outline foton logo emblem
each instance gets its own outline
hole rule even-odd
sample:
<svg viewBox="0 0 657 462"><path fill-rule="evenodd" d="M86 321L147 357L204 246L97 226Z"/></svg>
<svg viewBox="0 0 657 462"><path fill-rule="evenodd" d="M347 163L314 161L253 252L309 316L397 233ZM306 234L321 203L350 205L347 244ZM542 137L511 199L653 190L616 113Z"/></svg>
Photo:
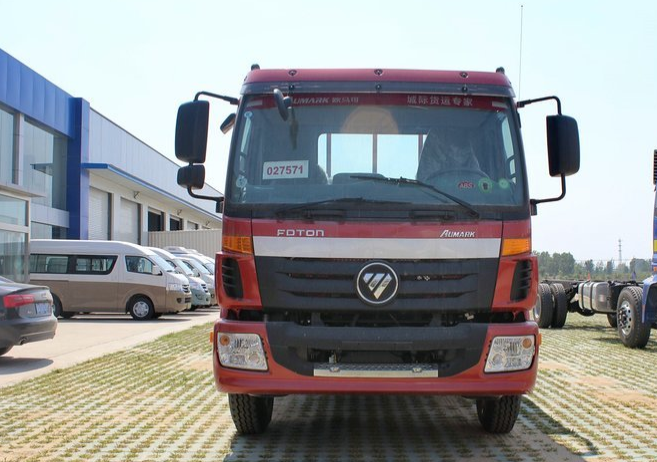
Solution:
<svg viewBox="0 0 657 462"><path fill-rule="evenodd" d="M440 238L475 238L476 236L476 232L474 231L459 231L445 230L441 233Z"/></svg>
<svg viewBox="0 0 657 462"><path fill-rule="evenodd" d="M318 229L320 230L310 229L277 229L277 237L324 237L325 235L324 230Z"/></svg>
<svg viewBox="0 0 657 462"><path fill-rule="evenodd" d="M364 302L371 305L382 305L388 303L394 299L397 293L399 285L398 277L395 271L387 264L380 262L372 262L362 268L356 278L356 288L359 298Z"/></svg>

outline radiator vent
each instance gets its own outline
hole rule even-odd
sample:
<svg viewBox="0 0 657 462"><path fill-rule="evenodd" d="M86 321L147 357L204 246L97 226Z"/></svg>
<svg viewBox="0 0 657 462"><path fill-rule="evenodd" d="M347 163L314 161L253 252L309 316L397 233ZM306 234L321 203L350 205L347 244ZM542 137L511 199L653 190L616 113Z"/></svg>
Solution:
<svg viewBox="0 0 657 462"><path fill-rule="evenodd" d="M228 297L239 299L243 297L243 291L241 275L239 268L238 262L234 259L227 258L222 260L222 281L224 290Z"/></svg>
<svg viewBox="0 0 657 462"><path fill-rule="evenodd" d="M532 269L531 260L522 260L517 263L514 273L512 284L510 297L512 301L519 301L524 299L529 295L529 291L531 287Z"/></svg>

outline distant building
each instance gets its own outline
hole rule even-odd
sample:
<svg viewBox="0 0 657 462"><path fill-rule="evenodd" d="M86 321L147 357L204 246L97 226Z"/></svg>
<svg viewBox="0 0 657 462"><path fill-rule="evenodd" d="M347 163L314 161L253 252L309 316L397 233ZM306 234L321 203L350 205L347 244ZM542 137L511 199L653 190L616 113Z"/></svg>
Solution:
<svg viewBox="0 0 657 462"><path fill-rule="evenodd" d="M176 182L177 164L141 141L93 109L88 101L70 95L0 49L0 275L19 281L27 280L29 242L31 238L92 239L120 240L147 245L149 231L221 228L221 216L214 211L215 203L192 198ZM201 193L214 196L222 194L207 185Z"/></svg>

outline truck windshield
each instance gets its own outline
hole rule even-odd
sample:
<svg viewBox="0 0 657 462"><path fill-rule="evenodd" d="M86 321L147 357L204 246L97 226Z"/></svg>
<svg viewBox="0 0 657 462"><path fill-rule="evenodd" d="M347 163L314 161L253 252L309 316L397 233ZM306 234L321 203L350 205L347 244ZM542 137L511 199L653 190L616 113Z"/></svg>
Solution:
<svg viewBox="0 0 657 462"><path fill-rule="evenodd" d="M229 205L276 210L299 209L285 205L326 203L332 209L372 207L378 201L382 208L400 210L453 208L463 210L501 208L508 209L522 206L527 203L523 161L518 147L517 130L508 101L503 98L447 95L371 94L306 94L293 97L287 120L282 118L272 96L245 96L238 120L238 133L232 154L226 199Z"/></svg>

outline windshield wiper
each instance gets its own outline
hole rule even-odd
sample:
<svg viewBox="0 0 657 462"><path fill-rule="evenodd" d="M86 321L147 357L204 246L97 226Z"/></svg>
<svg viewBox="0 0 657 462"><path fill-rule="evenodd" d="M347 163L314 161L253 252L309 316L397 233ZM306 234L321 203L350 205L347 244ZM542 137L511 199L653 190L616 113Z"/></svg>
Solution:
<svg viewBox="0 0 657 462"><path fill-rule="evenodd" d="M479 218L480 214L476 210L473 205L432 185L418 180L403 177L395 178L381 176L381 177L354 174L356 175L350 175L350 178L375 181L398 185L413 185L419 187L428 189L437 193L447 198L460 205L467 210L469 214L475 218Z"/></svg>
<svg viewBox="0 0 657 462"><path fill-rule="evenodd" d="M400 201L394 201L367 199L360 197L345 197L341 198L336 198L306 203L292 205L281 207L275 210L276 217L293 212L305 212L306 218L311 218L317 215L327 215L344 216L346 210L342 209L334 209L316 208L323 205L352 204L369 204L398 205L403 204L407 206L408 202Z"/></svg>

